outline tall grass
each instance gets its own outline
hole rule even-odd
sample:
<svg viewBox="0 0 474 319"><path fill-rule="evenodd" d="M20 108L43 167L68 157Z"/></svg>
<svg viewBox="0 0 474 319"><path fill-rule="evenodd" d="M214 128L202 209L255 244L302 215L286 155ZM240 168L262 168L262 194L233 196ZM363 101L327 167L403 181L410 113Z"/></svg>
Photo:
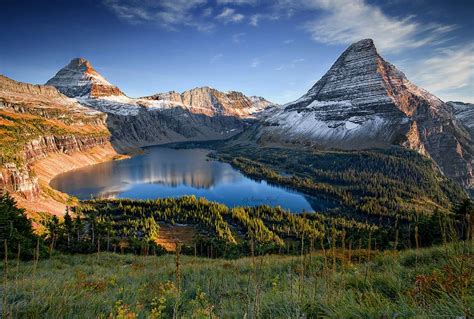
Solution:
<svg viewBox="0 0 474 319"><path fill-rule="evenodd" d="M422 316L472 317L474 313L473 256L474 249L470 240L461 244L447 244L443 246L398 252L371 252L369 261L367 249L354 249L351 254L356 261L361 255L362 263L348 261L342 248L331 248L331 264L328 272L324 250L304 253L300 256L255 256L234 260L200 258L180 255L149 256L122 255L102 252L100 260L94 255L65 255L53 254L51 259L40 260L34 273L35 261L23 262L15 269L17 260L6 261L2 269L5 277L3 290L6 301L16 318L107 318L111 317L144 318L218 318L293 318L325 316L336 317L362 317L369 318ZM332 264L335 255L336 267Z"/></svg>

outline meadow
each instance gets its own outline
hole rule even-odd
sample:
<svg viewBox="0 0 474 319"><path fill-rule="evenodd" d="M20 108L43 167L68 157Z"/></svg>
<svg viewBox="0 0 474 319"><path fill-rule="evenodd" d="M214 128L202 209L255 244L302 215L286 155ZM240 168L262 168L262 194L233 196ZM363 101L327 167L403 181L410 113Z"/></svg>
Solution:
<svg viewBox="0 0 474 319"><path fill-rule="evenodd" d="M384 251L328 249L315 251L296 256L280 256L276 255L254 256L232 260L214 259L180 255L178 250L174 255L144 256L98 252L86 255L72 255L53 253L51 258L25 262L13 259L3 264L2 311L4 317L13 318L309 318L326 317L349 318L396 318L427 317L468 318L474 315L473 241L462 241L435 247L400 251Z"/></svg>

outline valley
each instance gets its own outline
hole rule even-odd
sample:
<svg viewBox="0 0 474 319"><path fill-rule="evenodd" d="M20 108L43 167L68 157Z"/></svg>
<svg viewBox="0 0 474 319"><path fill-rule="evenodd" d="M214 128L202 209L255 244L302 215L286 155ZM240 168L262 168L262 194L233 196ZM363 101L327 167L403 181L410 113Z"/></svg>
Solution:
<svg viewBox="0 0 474 319"><path fill-rule="evenodd" d="M409 82L404 75L380 56L371 40L362 40L350 46L337 60L328 72L308 93L296 101L280 106L259 97L248 97L238 91L222 92L209 87L196 88L179 93L173 91L137 98L130 98L96 71L88 61L82 58L73 59L43 86L34 86L1 77L3 131L1 184L15 196L21 205L31 211L63 214L68 196L51 188L47 185L58 174L84 166L139 153L143 147L181 142L227 141L221 148L227 150L215 157L225 160L249 175L299 190L304 189L303 181L291 180L291 176L322 180L320 184L309 186L319 191L305 189L305 194L313 196L322 194L337 199L344 209L356 205L356 210L379 210L381 215L394 215L396 210L428 213L434 209L447 210L462 197L462 191L439 175L437 171L469 190L472 180L472 166L470 125L465 119L470 105L445 103ZM371 180L385 173L383 163L375 162L368 172L344 181L345 177L329 177L325 160L346 161L366 156L394 162L406 155L385 154L398 147L410 148L414 153L405 153L415 162L403 164L408 169L403 176L413 175L411 181L422 185L413 187L401 181L387 180L385 186L391 185L396 195L388 200L377 191L370 191L375 200L365 196L367 189L349 190L347 184L367 178L366 187L377 188ZM269 167L290 175L285 178L266 173L249 172L248 166L259 163L251 157L263 153L264 165L270 164L270 156L281 158L280 167ZM298 171L298 166L320 160L324 168L313 169L311 174ZM416 177L420 162L414 152L427 159L422 170L430 173L430 182L424 177ZM360 166L352 165L344 174L352 174L365 166L363 161L356 161ZM303 156L303 163L291 163L291 156ZM428 169L430 160L435 164Z"/></svg>
<svg viewBox="0 0 474 319"><path fill-rule="evenodd" d="M84 316L117 318L220 317L346 317L357 313L382 317L448 315L470 317L474 311L472 259L474 212L472 201L474 148L471 117L474 104L443 101L408 81L404 74L380 56L371 38L352 43L321 78L300 99L281 105L236 91L221 91L207 86L131 98L107 80L84 58L74 58L43 85L25 84L0 75L0 233L4 276L2 314L27 318Z"/></svg>

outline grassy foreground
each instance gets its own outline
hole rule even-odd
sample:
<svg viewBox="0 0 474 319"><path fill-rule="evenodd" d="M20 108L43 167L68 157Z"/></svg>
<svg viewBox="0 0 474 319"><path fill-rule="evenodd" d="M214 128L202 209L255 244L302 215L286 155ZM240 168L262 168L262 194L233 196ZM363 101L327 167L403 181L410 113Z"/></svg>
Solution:
<svg viewBox="0 0 474 319"><path fill-rule="evenodd" d="M268 256L241 258L236 260L212 259L176 255L152 256L123 255L108 253L84 255L53 255L51 259L27 262L8 261L8 272L3 264L2 315L14 318L253 318L312 318L324 316L346 318L470 317L474 316L473 243L460 243L416 250L381 252L329 250L319 251L303 256Z"/></svg>

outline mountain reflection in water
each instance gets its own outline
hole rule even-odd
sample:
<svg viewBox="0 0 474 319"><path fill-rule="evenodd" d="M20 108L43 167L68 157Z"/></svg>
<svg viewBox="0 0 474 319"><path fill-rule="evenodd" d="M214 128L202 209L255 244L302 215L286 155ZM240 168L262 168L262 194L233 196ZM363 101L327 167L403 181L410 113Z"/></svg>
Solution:
<svg viewBox="0 0 474 319"><path fill-rule="evenodd" d="M210 150L200 149L174 149L156 146L147 148L145 154L133 157L125 160L108 162L82 168L61 174L52 180L50 184L53 188L77 197L81 199L87 199L92 197L107 198L117 198L150 199L191 195L202 197L231 206L252 206L266 204L273 206L280 206L295 212L318 210L324 209L328 204L323 200L311 198L312 207L303 195L285 188L271 185L264 181L255 181L245 176L239 171L233 168L229 164L210 160L206 157Z"/></svg>

